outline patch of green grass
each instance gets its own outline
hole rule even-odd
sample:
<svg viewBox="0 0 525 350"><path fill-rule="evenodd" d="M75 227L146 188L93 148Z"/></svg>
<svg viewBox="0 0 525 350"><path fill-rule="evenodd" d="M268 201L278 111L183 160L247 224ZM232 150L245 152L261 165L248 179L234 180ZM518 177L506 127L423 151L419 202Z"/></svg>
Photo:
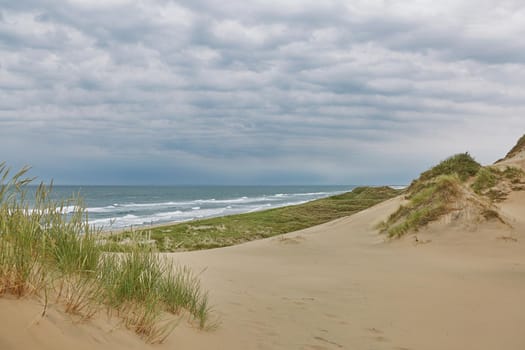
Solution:
<svg viewBox="0 0 525 350"><path fill-rule="evenodd" d="M400 194L401 191L386 187L359 187L350 192L298 205L285 207L250 213L194 221L152 228L133 233L129 232L114 235L108 238L114 242L109 244L110 249L119 249L120 244L115 243L132 237L140 244L148 237L156 241L157 248L162 251L190 250L207 249L228 246L257 239L264 238L295 231L313 226L346 216L350 215Z"/></svg>
<svg viewBox="0 0 525 350"><path fill-rule="evenodd" d="M480 190L490 185L495 181L490 170L485 169L467 153L461 153L450 157L444 160L437 165L422 173L419 178L413 181L407 190L407 198L409 203L401 207L384 222L379 225L380 230L387 233L389 237L398 237L410 231L416 231L429 223L438 219L453 210L452 205L461 195L461 188L468 180L477 175L474 186Z"/></svg>
<svg viewBox="0 0 525 350"><path fill-rule="evenodd" d="M481 167L481 165L468 153L460 153L462 154L457 154L446 159L430 169L422 173L418 179L413 181L408 190L411 191L417 190L417 186L424 183L426 181L434 179L442 175L452 175L456 174L461 181L463 182L476 175Z"/></svg>
<svg viewBox="0 0 525 350"><path fill-rule="evenodd" d="M499 173L496 168L482 167L478 172L474 181L471 186L476 193L481 194L487 190L495 186L498 182L499 177Z"/></svg>
<svg viewBox="0 0 525 350"><path fill-rule="evenodd" d="M50 296L63 305L66 312L84 319L89 318L102 308L117 312L125 324L150 342L161 342L173 328L162 321L166 314L189 313L201 328L207 328L210 316L210 310L207 293L203 292L197 279L187 268L181 268L162 258L150 247L132 246L129 253L111 254L103 251L102 237L88 225L83 203L79 198L61 202L50 200L50 188L40 184L35 195L34 206L30 207L26 199L28 186L32 179L26 177L27 167L12 176L8 168L1 162L0 167L0 295L9 294L19 297L30 295L45 295L46 307ZM64 215L64 207L74 205L75 209L72 214Z"/></svg>
<svg viewBox="0 0 525 350"><path fill-rule="evenodd" d="M511 187L509 184L522 184L525 174L520 168L510 167L500 171L497 167L483 167L478 163L467 153L462 153L451 157L421 174L419 178L413 181L407 190L408 204L402 206L385 221L378 226L381 231L387 233L389 237L398 237L410 231L416 231L433 221L454 210L453 204L463 196L462 192L469 192L469 184L474 193L492 201L500 201L505 199ZM487 220L492 219L494 214L490 208L479 214Z"/></svg>
<svg viewBox="0 0 525 350"><path fill-rule="evenodd" d="M513 184L522 182L525 176L525 172L521 169L516 167L506 167L503 171L502 173L503 177L511 181Z"/></svg>
<svg viewBox="0 0 525 350"><path fill-rule="evenodd" d="M413 192L408 194L409 203L401 207L395 212L384 222L379 225L380 230L387 233L390 238L399 237L410 231L416 231L428 224L453 210L452 205L461 193L461 179L455 174L453 175L440 175L433 179L427 181L420 185L417 192Z"/></svg>
<svg viewBox="0 0 525 350"><path fill-rule="evenodd" d="M478 195L482 195L487 197L494 201L500 201L505 200L508 194L501 185L509 182L512 185L522 184L525 177L525 173L520 169L516 167L506 167L503 171L495 167L482 167L478 172L471 186L471 187Z"/></svg>

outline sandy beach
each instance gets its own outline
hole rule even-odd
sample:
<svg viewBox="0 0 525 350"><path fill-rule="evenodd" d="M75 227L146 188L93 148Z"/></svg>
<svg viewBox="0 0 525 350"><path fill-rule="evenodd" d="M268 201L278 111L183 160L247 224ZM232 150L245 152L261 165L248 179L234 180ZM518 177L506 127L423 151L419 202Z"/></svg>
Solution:
<svg viewBox="0 0 525 350"><path fill-rule="evenodd" d="M521 215L525 202L525 193L513 193L500 207L514 227L505 229L489 224L474 228L449 225L438 225L418 235L417 243L413 234L396 241L385 242L374 227L399 206L401 198L393 199L352 216L290 234L231 247L205 251L169 254L173 259L199 272L204 287L208 289L215 311L221 322L217 330L198 331L183 321L164 344L152 346L156 348L201 349L469 349L525 349L525 336L522 330L525 319L523 292L525 288L525 218ZM2 349L65 349L73 347L80 349L143 349L151 347L130 332L108 323L105 316L83 324L73 324L69 318L51 307L46 316L41 318L42 306L38 302L1 299L0 345Z"/></svg>

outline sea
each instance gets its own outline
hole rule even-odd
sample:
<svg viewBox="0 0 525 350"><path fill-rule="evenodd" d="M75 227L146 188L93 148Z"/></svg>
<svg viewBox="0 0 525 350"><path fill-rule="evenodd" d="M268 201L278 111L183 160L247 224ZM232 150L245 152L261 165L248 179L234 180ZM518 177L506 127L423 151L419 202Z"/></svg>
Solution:
<svg viewBox="0 0 525 350"><path fill-rule="evenodd" d="M189 221L199 219L251 212L303 203L317 199L345 192L351 191L355 186L346 185L332 186L58 186L54 185L52 193L52 197L56 199L65 199L80 195L87 210L89 223L103 230L117 230L134 227ZM72 212L74 207L66 207L66 212Z"/></svg>

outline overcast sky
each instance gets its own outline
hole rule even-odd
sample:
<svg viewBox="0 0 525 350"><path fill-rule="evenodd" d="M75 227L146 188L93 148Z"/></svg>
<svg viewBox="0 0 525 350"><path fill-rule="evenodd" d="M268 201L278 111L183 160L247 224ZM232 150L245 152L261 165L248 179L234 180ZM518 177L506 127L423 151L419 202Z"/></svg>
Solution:
<svg viewBox="0 0 525 350"><path fill-rule="evenodd" d="M33 165L32 175L61 184L404 184L434 163L455 153L468 151L480 162L491 163L504 155L525 131L525 6L522 0L440 0L265 1L43 0L0 0L0 158L16 169L25 164Z"/></svg>

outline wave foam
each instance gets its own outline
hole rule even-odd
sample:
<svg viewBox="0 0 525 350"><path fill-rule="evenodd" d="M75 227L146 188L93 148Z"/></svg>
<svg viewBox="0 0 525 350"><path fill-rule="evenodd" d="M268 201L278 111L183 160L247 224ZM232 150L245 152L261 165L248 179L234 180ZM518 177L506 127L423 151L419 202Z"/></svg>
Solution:
<svg viewBox="0 0 525 350"><path fill-rule="evenodd" d="M307 193L281 193L251 197L245 196L227 199L218 199L214 198L185 201L170 201L147 203L116 203L106 206L87 208L88 213L93 213L95 217L90 224L107 229L119 229L134 226L139 226L172 222L180 222L225 215L251 212L284 206L301 204L318 198L342 192L309 192Z"/></svg>

